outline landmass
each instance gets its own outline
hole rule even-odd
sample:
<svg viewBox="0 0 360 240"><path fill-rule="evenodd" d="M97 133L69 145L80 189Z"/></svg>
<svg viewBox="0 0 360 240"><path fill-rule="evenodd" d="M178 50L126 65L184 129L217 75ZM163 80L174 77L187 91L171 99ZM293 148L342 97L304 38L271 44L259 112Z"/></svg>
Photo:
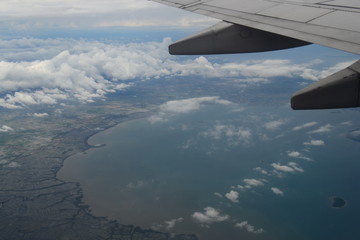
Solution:
<svg viewBox="0 0 360 240"><path fill-rule="evenodd" d="M147 116L149 110L137 106L114 102L107 103L106 107L99 105L84 105L79 108L70 108L62 109L63 113L58 115L54 114L40 118L22 112L10 111L2 114L1 123L5 123L1 133L0 156L0 239L12 240L25 239L47 240L52 239L108 239L185 240L194 240L198 238L194 235L164 233L152 230L142 229L132 225L126 225L109 220L105 217L99 217L92 215L90 207L83 203L83 197L81 185L73 182L66 182L56 178L56 174L63 165L65 159L75 154L97 146L92 146L87 143L87 139L97 133L125 121Z"/></svg>
<svg viewBox="0 0 360 240"><path fill-rule="evenodd" d="M73 182L66 182L56 178L56 174L63 165L64 159L90 148L102 146L91 146L87 143L87 139L95 134L125 121L149 116L160 105L170 100L181 99L203 96L217 96L235 103L248 104L262 104L270 101L272 105L283 104L284 99L288 100L288 95L284 91L284 87L288 81L284 80L284 84L277 83L273 85L272 94L268 94L269 88L263 94L261 89L249 87L239 95L239 88L234 88L233 81L219 81L215 79L204 78L196 79L180 77L176 79L154 79L142 82L134 88L110 94L106 100L83 104L76 102L70 102L60 105L51 105L33 106L27 109L0 109L0 239L12 240L25 239L47 240L52 239L105 239L160 240L164 239L185 240L194 240L198 238L194 235L188 234L177 235L149 230L145 230L135 226L108 220L105 216L101 217L95 216L91 213L91 209L83 202L83 195L81 185Z"/></svg>
<svg viewBox="0 0 360 240"><path fill-rule="evenodd" d="M329 198L330 206L333 208L343 208L347 206L347 201L340 197L334 196L330 197Z"/></svg>

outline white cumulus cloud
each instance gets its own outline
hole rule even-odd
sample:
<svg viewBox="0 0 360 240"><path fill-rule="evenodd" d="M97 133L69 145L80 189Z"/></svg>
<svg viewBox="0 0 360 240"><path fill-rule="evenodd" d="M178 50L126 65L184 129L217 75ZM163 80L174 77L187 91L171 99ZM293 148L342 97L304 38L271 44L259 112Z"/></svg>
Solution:
<svg viewBox="0 0 360 240"><path fill-rule="evenodd" d="M204 212L194 212L192 216L194 220L202 224L211 224L217 222L221 222L225 221L229 219L229 215L223 214L218 210L212 207L206 207L205 209L204 207Z"/></svg>
<svg viewBox="0 0 360 240"><path fill-rule="evenodd" d="M238 203L239 202L238 197L239 199L239 193L235 191L231 190L230 192L225 194L226 198L227 198L231 201L235 203Z"/></svg>
<svg viewBox="0 0 360 240"><path fill-rule="evenodd" d="M297 163L293 162L290 162L286 165L282 165L278 163L272 163L271 166L276 170L282 172L294 173L295 172L304 172L304 171Z"/></svg>
<svg viewBox="0 0 360 240"><path fill-rule="evenodd" d="M288 151L288 156L294 158L302 159L310 161L311 159L305 156L301 153L296 151Z"/></svg>
<svg viewBox="0 0 360 240"><path fill-rule="evenodd" d="M240 185L238 185L238 188L242 189L246 188L248 189L259 186L263 186L265 180L251 179L245 179L242 181L246 184L244 186Z"/></svg>
<svg viewBox="0 0 360 240"><path fill-rule="evenodd" d="M179 100L168 101L168 102L160 106L160 110L164 112L177 113L187 113L196 110L200 109L204 104L211 104L211 103L227 105L232 103L231 102L226 100L223 100L216 96L212 96L210 97L204 97L194 98Z"/></svg>
<svg viewBox="0 0 360 240"><path fill-rule="evenodd" d="M165 122L168 120L168 117L173 115L174 114L183 114L198 110L206 105L211 104L216 104L227 105L231 104L231 102L226 100L224 100L217 96L207 96L203 97L193 98L179 100L175 100L169 101L161 105L160 105L158 113L153 115L147 119L152 123Z"/></svg>
<svg viewBox="0 0 360 240"><path fill-rule="evenodd" d="M277 195L284 196L284 192L278 188L274 187L271 188L271 189L273 193Z"/></svg>

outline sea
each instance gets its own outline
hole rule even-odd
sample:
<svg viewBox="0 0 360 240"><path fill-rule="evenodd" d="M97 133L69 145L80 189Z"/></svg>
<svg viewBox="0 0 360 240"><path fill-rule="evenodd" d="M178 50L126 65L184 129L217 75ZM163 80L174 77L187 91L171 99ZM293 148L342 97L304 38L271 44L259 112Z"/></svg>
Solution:
<svg viewBox="0 0 360 240"><path fill-rule="evenodd" d="M68 181L79 182L83 188L84 200L95 216L105 216L118 222L166 232L195 234L202 240L274 239L278 240L299 239L360 239L359 221L360 209L360 143L348 135L360 129L359 111L355 109L308 111L292 111L289 106L242 106L238 104L219 104L215 102L203 104L186 112L156 112L150 117L127 121L97 134L88 140L91 145L105 144L100 148L93 148L66 159L63 167L58 174L58 178ZM344 199L348 205L342 208L331 208L330 198L335 196Z"/></svg>

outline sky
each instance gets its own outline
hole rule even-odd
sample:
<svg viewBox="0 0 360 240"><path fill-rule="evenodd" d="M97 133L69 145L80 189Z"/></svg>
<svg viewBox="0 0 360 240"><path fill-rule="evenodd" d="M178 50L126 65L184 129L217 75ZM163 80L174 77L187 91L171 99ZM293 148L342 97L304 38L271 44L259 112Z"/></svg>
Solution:
<svg viewBox="0 0 360 240"><path fill-rule="evenodd" d="M2 24L17 30L60 27L65 28L113 27L126 26L135 27L154 26L158 27L165 26L169 26L178 27L200 25L205 26L215 20L209 18L172 8L153 2L145 0L87 0L48 0L44 1L38 0L5 0L0 2L0 17Z"/></svg>

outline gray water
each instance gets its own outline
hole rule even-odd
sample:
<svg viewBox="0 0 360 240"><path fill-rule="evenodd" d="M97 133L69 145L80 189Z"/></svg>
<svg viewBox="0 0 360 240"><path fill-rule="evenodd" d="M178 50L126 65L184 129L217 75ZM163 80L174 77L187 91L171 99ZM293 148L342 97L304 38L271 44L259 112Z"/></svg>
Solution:
<svg viewBox="0 0 360 240"><path fill-rule="evenodd" d="M204 240L227 239L357 239L360 235L358 228L359 200L359 182L360 156L359 143L346 138L346 133L358 126L358 112L346 111L340 114L329 111L321 112L294 112L286 108L270 109L256 107L235 112L237 106L223 106L211 105L190 113L174 115L168 118L166 122L151 123L148 119L139 119L126 122L98 134L89 140L90 144L107 144L100 149L92 149L67 159L57 176L63 180L80 182L84 191L84 200L96 216L107 216L122 223L177 233L194 233ZM218 210L221 216L228 216L227 220L209 223L199 223L192 215L196 212L204 213L205 207L211 207ZM288 162L296 162L303 172L276 174L272 164L288 165ZM332 209L327 201L330 196L342 196L348 203L348 207L340 209ZM238 185L245 185L243 179L256 179L262 181L263 185L239 190ZM255 231L263 228L263 233L253 233L234 225L244 221L253 226ZM317 125L294 132L293 127L316 120ZM224 196L232 190L239 193L238 202L232 202ZM308 133L330 123L332 131L321 133ZM267 129L264 124L280 120L284 123L277 128ZM309 146L303 144L312 140L324 140L325 146ZM173 228L166 228L166 221L182 218ZM296 151L310 160L287 156L290 151ZM250 131L250 136L235 136L234 131ZM285 192L283 196L274 194L271 190L273 186ZM268 173L263 174L253 169L259 166ZM213 194L220 193L222 197Z"/></svg>

